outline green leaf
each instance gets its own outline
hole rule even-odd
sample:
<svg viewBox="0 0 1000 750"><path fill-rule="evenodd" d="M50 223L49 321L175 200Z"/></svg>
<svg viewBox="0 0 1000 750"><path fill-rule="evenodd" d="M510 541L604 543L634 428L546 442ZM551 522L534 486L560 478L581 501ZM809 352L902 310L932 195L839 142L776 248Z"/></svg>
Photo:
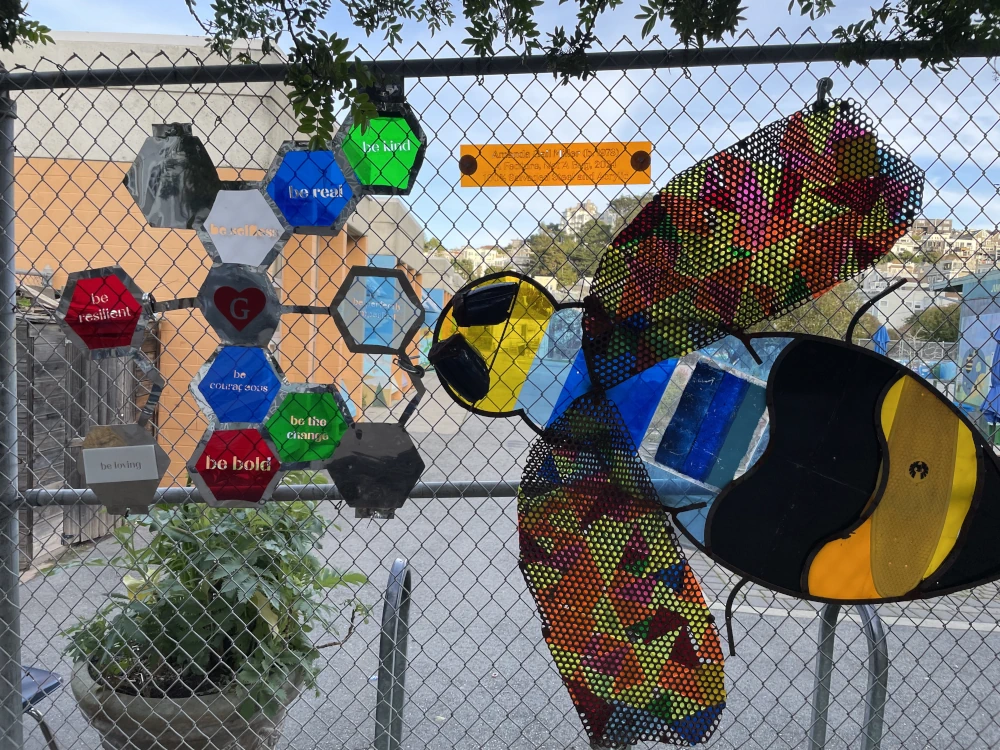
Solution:
<svg viewBox="0 0 1000 750"><path fill-rule="evenodd" d="M249 721L258 713L258 705L257 701L250 697L249 697L241 702L238 708L239 715L245 720Z"/></svg>

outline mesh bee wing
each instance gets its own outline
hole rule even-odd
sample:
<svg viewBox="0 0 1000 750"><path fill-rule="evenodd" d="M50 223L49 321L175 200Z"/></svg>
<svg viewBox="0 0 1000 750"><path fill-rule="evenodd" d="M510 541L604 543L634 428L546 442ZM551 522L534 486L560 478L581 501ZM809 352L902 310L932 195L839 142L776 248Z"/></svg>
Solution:
<svg viewBox="0 0 1000 750"><path fill-rule="evenodd" d="M746 139L677 175L616 237L600 261L585 307L583 345L594 382L608 388L666 359L695 351L735 330L782 315L874 265L904 233L922 204L923 171L879 141L870 120L852 102L840 101L822 112L801 112L756 131Z"/></svg>
<svg viewBox="0 0 1000 750"><path fill-rule="evenodd" d="M725 702L723 656L716 628L699 587L616 407L601 394L589 393L577 399L532 445L518 499L521 570L538 607L545 638L561 676L591 738L607 745L632 745L642 740L688 745L706 741L717 727Z"/></svg>

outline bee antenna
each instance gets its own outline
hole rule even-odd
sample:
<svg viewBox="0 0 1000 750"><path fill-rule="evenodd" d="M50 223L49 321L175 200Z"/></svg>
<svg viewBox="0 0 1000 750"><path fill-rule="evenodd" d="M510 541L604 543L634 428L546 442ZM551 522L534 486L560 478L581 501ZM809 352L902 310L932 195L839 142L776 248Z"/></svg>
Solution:
<svg viewBox="0 0 1000 750"><path fill-rule="evenodd" d="M733 336L739 340L745 347L758 365L762 365L763 361L751 344L750 337L746 332L740 329L720 324L719 327L728 334Z"/></svg>
<svg viewBox="0 0 1000 750"><path fill-rule="evenodd" d="M844 340L848 343L852 343L854 329L860 321L864 314L882 299L902 286L906 281L906 279L899 279L884 290L864 303L856 312L850 322L846 332Z"/></svg>
<svg viewBox="0 0 1000 750"><path fill-rule="evenodd" d="M729 656L736 656L735 642L732 627L732 611L735 598L739 591L749 582L749 578L743 577L735 586L730 593L726 603L725 612L725 619L729 648Z"/></svg>

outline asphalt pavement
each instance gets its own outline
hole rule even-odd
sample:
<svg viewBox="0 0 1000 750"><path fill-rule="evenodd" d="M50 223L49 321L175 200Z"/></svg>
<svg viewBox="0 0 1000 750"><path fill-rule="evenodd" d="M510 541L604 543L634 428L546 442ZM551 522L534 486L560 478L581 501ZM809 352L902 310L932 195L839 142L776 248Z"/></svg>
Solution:
<svg viewBox="0 0 1000 750"><path fill-rule="evenodd" d="M414 573L403 748L558 750L589 747L541 638L538 618L517 567L516 514L513 498L466 498L452 500L409 500L393 521L355 520L351 510L324 503L323 512L340 526L325 538L322 552L335 566L361 571L371 579L357 594L375 607L374 616L358 626L344 646L326 649L318 694L306 693L292 706L279 748L363 749L372 746L381 595L395 557L407 557ZM933 748L989 749L1000 746L1000 675L996 585L965 595L923 603L878 608L888 631L890 667L883 750ZM734 624L738 655L727 660L728 708L708 748L807 748L818 616L817 606L750 587L738 598ZM426 481L517 478L533 433L513 420L486 421L430 400L410 427L428 466ZM97 565L35 578L21 585L23 661L70 675L70 665L61 652L67 640L58 633L77 618L94 613L121 584L116 572ZM864 718L867 646L856 616L848 610L839 628L827 748L858 748ZM89 750L101 745L78 711L67 686L40 705L62 748ZM701 555L690 556L719 622L733 577ZM117 543L107 540L83 552L90 560L114 554ZM43 750L41 735L28 719L26 748Z"/></svg>

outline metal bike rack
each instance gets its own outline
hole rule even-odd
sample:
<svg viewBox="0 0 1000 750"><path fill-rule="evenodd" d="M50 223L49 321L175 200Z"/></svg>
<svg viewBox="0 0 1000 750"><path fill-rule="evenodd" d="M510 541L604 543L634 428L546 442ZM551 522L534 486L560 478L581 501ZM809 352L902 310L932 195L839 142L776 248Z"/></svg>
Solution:
<svg viewBox="0 0 1000 750"><path fill-rule="evenodd" d="M399 750L401 743L405 694L405 675L407 664L408 635L411 594L411 572L408 561L404 558L397 558L392 565L386 590L382 617L377 684L376 722L374 745L375 750Z"/></svg>
<svg viewBox="0 0 1000 750"><path fill-rule="evenodd" d="M872 605L858 605L854 608L859 614L868 646L868 688L866 694L865 720L862 729L862 750L879 750L884 730L884 712L887 695L888 669L889 660L885 632L881 621ZM821 613L815 683L812 702L812 721L809 733L809 750L823 750L826 746L829 707L833 667L833 654L838 617L841 607L837 604L825 604Z"/></svg>

